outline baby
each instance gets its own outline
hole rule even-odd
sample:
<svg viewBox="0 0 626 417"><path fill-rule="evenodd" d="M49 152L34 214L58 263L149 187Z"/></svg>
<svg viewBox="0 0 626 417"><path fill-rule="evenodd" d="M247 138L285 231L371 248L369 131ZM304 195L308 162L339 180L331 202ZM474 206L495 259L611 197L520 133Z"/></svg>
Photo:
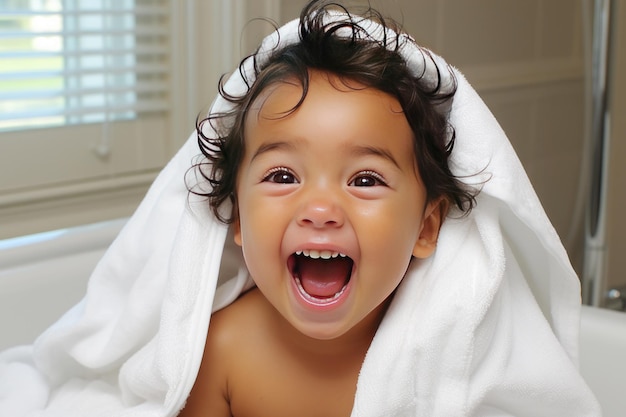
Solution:
<svg viewBox="0 0 626 417"><path fill-rule="evenodd" d="M200 372L181 416L349 416L352 410L357 380L363 360L395 291L413 258L428 258L435 250L440 228L450 209L468 213L474 203L474 193L449 172L448 159L455 140L444 109L455 93L455 85L426 83L420 74L413 74L398 50L412 40L403 34L380 41L370 36L354 16L350 22L327 23L328 5L314 0L301 12L300 42L274 50L262 65L256 64L254 78L244 95L231 95L221 86L221 95L234 105L232 112L212 116L207 120L221 136L217 140L200 136L203 153L211 163L197 167L214 188L207 195L216 216L232 224L235 242L241 247L247 267L256 287L212 317ZM400 34L399 29L371 10L369 18ZM232 216L226 218L218 208L229 199L233 204ZM234 116L234 125L223 128L221 118ZM354 36L337 36L336 31L350 31Z"/></svg>
<svg viewBox="0 0 626 417"><path fill-rule="evenodd" d="M463 76L372 10L363 19L325 1L315 0L306 5L300 19L280 28L223 84L211 112L163 171L91 276L85 298L30 345L0 352L0 416L139 417L189 416L516 417L598 417L600 408L577 369L580 283L508 139L489 110ZM197 153L198 142L205 157L189 172L189 162ZM184 172L199 173L200 182L184 184Z"/></svg>

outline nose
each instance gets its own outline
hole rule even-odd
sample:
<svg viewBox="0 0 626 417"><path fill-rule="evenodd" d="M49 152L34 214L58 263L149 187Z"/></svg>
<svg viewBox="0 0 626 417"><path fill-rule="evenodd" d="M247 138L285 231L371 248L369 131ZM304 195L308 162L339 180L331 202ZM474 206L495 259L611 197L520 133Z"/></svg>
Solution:
<svg viewBox="0 0 626 417"><path fill-rule="evenodd" d="M297 215L297 222L300 226L318 228L337 228L343 226L345 219L345 215L343 210L340 205L329 196L318 196L304 201Z"/></svg>

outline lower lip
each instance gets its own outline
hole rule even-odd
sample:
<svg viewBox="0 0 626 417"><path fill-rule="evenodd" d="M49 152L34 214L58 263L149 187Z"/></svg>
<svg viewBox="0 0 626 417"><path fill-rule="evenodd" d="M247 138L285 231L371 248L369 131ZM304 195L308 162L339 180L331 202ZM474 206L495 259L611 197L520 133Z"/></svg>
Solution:
<svg viewBox="0 0 626 417"><path fill-rule="evenodd" d="M292 276L291 283L292 290L295 295L295 297L299 304L309 311L320 312L332 311L342 306L346 301L350 293L352 280L349 281L341 291L340 295L330 300L315 300L304 295L297 282Z"/></svg>

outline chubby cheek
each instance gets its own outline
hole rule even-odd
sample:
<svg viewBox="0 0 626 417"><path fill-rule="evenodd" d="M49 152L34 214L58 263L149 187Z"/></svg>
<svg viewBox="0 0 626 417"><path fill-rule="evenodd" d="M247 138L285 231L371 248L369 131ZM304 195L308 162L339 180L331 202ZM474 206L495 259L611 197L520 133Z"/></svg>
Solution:
<svg viewBox="0 0 626 417"><path fill-rule="evenodd" d="M270 260L280 260L280 250L282 239L281 227L278 221L272 217L279 214L277 208L265 207L252 201L239 202L239 218L235 227L234 239L237 244L241 246L245 261L252 276L256 278L267 275L264 271L271 271L270 275L275 276L279 271L281 265Z"/></svg>
<svg viewBox="0 0 626 417"><path fill-rule="evenodd" d="M413 248L418 239L422 226L421 208L416 204L412 204L407 201L402 201L395 204L391 204L383 205L375 210L371 210L367 215L360 218L361 228L368 236L366 241L360 240L361 245L367 246L371 243L372 245L377 247L380 253L388 253L403 254L407 256L412 253Z"/></svg>
<svg viewBox="0 0 626 417"><path fill-rule="evenodd" d="M414 246L418 238L421 227L421 218L419 209L415 207L415 212L400 210L386 210L385 213L378 212L375 219L363 219L361 230L364 232L358 236L362 252L362 262L363 273L369 275L371 271L376 271L375 281L369 284L377 287L383 297L388 296L402 280L412 256Z"/></svg>

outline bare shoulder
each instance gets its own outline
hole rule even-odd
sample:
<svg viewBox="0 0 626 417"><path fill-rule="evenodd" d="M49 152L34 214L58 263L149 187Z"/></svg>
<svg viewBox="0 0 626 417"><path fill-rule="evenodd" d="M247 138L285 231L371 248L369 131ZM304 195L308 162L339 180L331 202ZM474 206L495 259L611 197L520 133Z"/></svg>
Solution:
<svg viewBox="0 0 626 417"><path fill-rule="evenodd" d="M268 316L275 314L259 290L254 288L243 295L233 303L225 308L213 314L209 329L205 354L218 355L223 362L232 359L234 364L240 364L242 355L249 351L247 343L251 341L260 334L264 335L267 327L273 318Z"/></svg>
<svg viewBox="0 0 626 417"><path fill-rule="evenodd" d="M211 319L203 357L198 375L184 409L180 412L179 417L212 416L231 416L230 398L232 385L231 381L233 373L237 373L245 354L241 347L249 346L250 328L255 328L254 318L259 316L259 307L263 304L256 290L252 290L227 307L213 314Z"/></svg>

